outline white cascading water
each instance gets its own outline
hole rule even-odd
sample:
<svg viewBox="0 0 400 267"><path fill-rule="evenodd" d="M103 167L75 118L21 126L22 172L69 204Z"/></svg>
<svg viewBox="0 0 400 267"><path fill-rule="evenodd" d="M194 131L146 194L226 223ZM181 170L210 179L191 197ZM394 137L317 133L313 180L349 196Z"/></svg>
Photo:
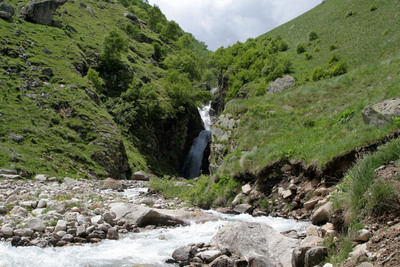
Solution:
<svg viewBox="0 0 400 267"><path fill-rule="evenodd" d="M83 266L88 267L101 266L105 267L118 266L134 266L142 264L147 266L168 267L177 265L164 263L171 257L174 250L181 246L200 242L209 243L213 236L227 223L231 221L241 221L265 223L269 225L278 231L294 230L303 231L310 223L280 218L266 217L253 217L247 214L235 215L229 215L218 213L214 211L208 211L220 217L220 221L212 221L201 224L194 223L189 226L180 227L168 229L159 229L144 231L140 233L133 233L122 235L119 240L105 240L97 244L87 244L80 246L58 247L41 248L35 247L13 247L8 243L0 242L0 267L17 267L21 266L40 267L72 267ZM147 188L140 188L138 189L130 189L123 193L128 197L133 197L138 196L140 191L147 192Z"/></svg>
<svg viewBox="0 0 400 267"><path fill-rule="evenodd" d="M201 176L201 171L204 153L211 138L211 119L209 114L211 107L211 100L208 105L204 105L201 109L198 109L204 125L205 130L202 130L199 134L194 140L192 145L185 159L184 164L182 170L182 176L188 179L192 179Z"/></svg>

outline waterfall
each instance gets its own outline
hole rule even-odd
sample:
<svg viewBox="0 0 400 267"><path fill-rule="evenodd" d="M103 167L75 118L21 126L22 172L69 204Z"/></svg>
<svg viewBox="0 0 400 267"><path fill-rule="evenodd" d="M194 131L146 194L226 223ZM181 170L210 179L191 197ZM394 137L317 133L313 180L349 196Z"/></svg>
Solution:
<svg viewBox="0 0 400 267"><path fill-rule="evenodd" d="M198 108L201 118L202 118L205 130L201 131L198 136L194 140L192 145L185 159L184 164L182 170L182 176L188 179L192 179L201 176L201 171L204 152L208 145L210 141L211 137L211 119L209 113L211 106L211 100L206 106L205 104L202 108Z"/></svg>

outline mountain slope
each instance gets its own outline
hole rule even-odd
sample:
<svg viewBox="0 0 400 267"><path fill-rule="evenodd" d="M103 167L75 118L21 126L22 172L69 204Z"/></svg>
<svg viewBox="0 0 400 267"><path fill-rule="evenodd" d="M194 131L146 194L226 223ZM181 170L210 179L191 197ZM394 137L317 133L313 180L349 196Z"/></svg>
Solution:
<svg viewBox="0 0 400 267"><path fill-rule="evenodd" d="M20 18L21 10L29 1L5 1L16 10L11 22L0 19L1 50L0 71L0 124L0 166L4 168L16 168L27 176L40 172L58 176L87 177L100 177L111 176L117 178L128 177L133 170L152 170L158 172L178 173L188 146L203 126L195 108L199 101L211 98L209 93L198 88L205 66L200 64L208 54L205 46L183 31L175 22L167 20L158 7L153 7L145 1L83 1L58 1L63 3L54 13L52 26L35 23ZM186 54L181 63L177 59L181 54ZM51 0L45 2L58 2Z"/></svg>
<svg viewBox="0 0 400 267"><path fill-rule="evenodd" d="M212 162L214 169L219 168L215 173L241 174L248 173L256 174L271 163L279 159L303 160L306 165L315 164L321 171L328 162L341 155L379 140L400 127L394 120L380 129L365 124L360 113L367 105L381 100L400 96L398 72L400 65L400 56L398 46L400 36L397 30L400 22L396 12L400 7L397 1L327 1L301 16L255 39L226 48L217 50L214 55L215 64L223 74L220 78L219 91L219 103L227 102L223 113L236 123L235 129L226 129L218 120L215 127L224 133L228 133L229 139L223 138L224 134L214 135L214 152ZM296 79L297 86L278 94L264 95L270 81L288 74Z"/></svg>

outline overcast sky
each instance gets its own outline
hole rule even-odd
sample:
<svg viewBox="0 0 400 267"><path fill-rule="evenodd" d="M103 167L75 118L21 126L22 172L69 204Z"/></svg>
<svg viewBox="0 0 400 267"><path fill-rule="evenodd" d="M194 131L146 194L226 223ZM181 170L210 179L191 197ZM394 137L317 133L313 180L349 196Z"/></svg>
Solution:
<svg viewBox="0 0 400 267"><path fill-rule="evenodd" d="M323 0L149 0L149 3L158 5L169 20L174 20L179 24L184 31L192 33L198 40L203 41L207 44L209 49L214 50L222 46L226 47L239 41L243 42L250 38L254 38L292 19L309 10L319 4Z"/></svg>

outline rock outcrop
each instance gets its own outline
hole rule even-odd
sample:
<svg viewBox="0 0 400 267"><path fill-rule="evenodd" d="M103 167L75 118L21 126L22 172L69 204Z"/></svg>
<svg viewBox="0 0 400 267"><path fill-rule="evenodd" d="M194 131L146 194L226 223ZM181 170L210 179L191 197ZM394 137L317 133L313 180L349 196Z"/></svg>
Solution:
<svg viewBox="0 0 400 267"><path fill-rule="evenodd" d="M22 8L19 16L27 21L44 25L51 25L53 21L53 14L57 8L67 2L67 0L45 0L40 2L32 1L30 2Z"/></svg>
<svg viewBox="0 0 400 267"><path fill-rule="evenodd" d="M1 2L0 5L0 18L6 21L11 22L14 20L12 18L15 13L15 10L13 6L7 3L3 2Z"/></svg>
<svg viewBox="0 0 400 267"><path fill-rule="evenodd" d="M393 98L377 102L367 106L362 112L363 119L366 124L371 125L375 127L381 127L388 123L391 119L400 117L400 98Z"/></svg>
<svg viewBox="0 0 400 267"><path fill-rule="evenodd" d="M270 83L267 89L266 95L267 93L267 95L279 93L291 88L295 86L296 85L296 81L295 80L292 76L288 75L284 76L286 77L276 79L276 80Z"/></svg>
<svg viewBox="0 0 400 267"><path fill-rule="evenodd" d="M258 263L250 266L291 266L292 253L294 248L298 245L298 240L289 238L282 235L269 226L265 224L241 222L237 222L233 223L230 223L223 227L211 241L210 244L217 247L221 250L228 249L232 253L251 260Z"/></svg>

